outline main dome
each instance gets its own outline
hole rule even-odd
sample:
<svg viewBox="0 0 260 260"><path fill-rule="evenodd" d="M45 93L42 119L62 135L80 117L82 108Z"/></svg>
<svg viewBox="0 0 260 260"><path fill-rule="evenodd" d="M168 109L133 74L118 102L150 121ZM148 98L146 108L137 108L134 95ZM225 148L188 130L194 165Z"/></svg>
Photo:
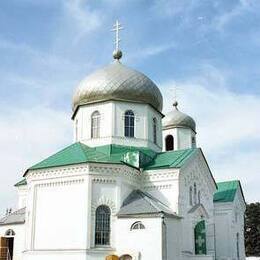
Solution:
<svg viewBox="0 0 260 260"><path fill-rule="evenodd" d="M159 89L154 82L142 73L126 66L116 60L111 64L94 72L81 81L75 91L73 97L73 110L75 111L77 107L82 105L104 101L111 100L126 101L150 104L153 107L160 112L162 111L163 101L162 95Z"/></svg>

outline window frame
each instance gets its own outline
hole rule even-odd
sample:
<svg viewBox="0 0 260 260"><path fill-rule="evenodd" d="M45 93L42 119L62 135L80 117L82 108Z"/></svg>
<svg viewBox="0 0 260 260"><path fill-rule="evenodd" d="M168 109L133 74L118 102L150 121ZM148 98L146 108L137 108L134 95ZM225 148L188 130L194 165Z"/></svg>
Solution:
<svg viewBox="0 0 260 260"><path fill-rule="evenodd" d="M109 206L105 205L101 205L97 207L95 213L95 238L94 236L95 242L94 240L95 247L109 247L111 242L111 210ZM105 210L105 214L104 212Z"/></svg>
<svg viewBox="0 0 260 260"><path fill-rule="evenodd" d="M124 136L130 138L134 138L135 136L135 115L133 111L131 110L127 110L126 112L125 110L124 117Z"/></svg>
<svg viewBox="0 0 260 260"><path fill-rule="evenodd" d="M91 114L91 139L100 138L100 130L101 116L99 111L97 110L95 111Z"/></svg>

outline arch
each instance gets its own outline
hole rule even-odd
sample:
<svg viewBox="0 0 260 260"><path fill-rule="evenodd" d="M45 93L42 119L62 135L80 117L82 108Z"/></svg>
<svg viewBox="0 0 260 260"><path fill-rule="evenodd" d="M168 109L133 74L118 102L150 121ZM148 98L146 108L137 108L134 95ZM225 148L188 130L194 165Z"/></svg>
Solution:
<svg viewBox="0 0 260 260"><path fill-rule="evenodd" d="M92 113L91 118L91 138L99 138L100 136L100 115L99 111L96 111Z"/></svg>
<svg viewBox="0 0 260 260"><path fill-rule="evenodd" d="M170 151L174 150L174 139L172 135L167 135L165 139L165 143L166 151Z"/></svg>
<svg viewBox="0 0 260 260"><path fill-rule="evenodd" d="M144 224L140 221L136 221L138 222L134 222L131 226L130 230L132 230L145 229L145 228Z"/></svg>
<svg viewBox="0 0 260 260"><path fill-rule="evenodd" d="M127 110L125 113L124 119L125 137L134 137L135 133L134 134L135 122L135 116L133 111L131 110Z"/></svg>
<svg viewBox="0 0 260 260"><path fill-rule="evenodd" d="M193 204L193 190L192 186L190 186L189 191L189 203L191 207Z"/></svg>
<svg viewBox="0 0 260 260"><path fill-rule="evenodd" d="M154 144L157 144L157 119L155 118L153 118L153 140Z"/></svg>
<svg viewBox="0 0 260 260"><path fill-rule="evenodd" d="M11 237L16 235L15 234L14 230L10 229L8 229L5 233L6 238L7 237Z"/></svg>
<svg viewBox="0 0 260 260"><path fill-rule="evenodd" d="M98 246L103 246L110 245L110 233L111 229L110 225L111 219L111 211L109 207L105 205L101 205L96 209L95 220L95 245Z"/></svg>
<svg viewBox="0 0 260 260"><path fill-rule="evenodd" d="M132 256L129 255L129 254L125 254L121 256L120 256L119 260L132 260L133 259Z"/></svg>

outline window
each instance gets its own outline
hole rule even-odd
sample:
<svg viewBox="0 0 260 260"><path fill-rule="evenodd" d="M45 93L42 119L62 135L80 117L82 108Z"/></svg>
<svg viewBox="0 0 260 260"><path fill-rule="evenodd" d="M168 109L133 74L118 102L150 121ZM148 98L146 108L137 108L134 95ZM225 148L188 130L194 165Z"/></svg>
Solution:
<svg viewBox="0 0 260 260"><path fill-rule="evenodd" d="M130 229L130 230L145 229L145 227L141 221L139 221L134 223L133 223Z"/></svg>
<svg viewBox="0 0 260 260"><path fill-rule="evenodd" d="M201 201L201 193L202 192L198 191L198 202L200 205Z"/></svg>
<svg viewBox="0 0 260 260"><path fill-rule="evenodd" d="M125 119L124 117L125 123L125 137L134 137L135 117L134 113L132 112L134 111L129 110L125 112Z"/></svg>
<svg viewBox="0 0 260 260"><path fill-rule="evenodd" d="M5 232L5 236L15 236L15 232L11 229L9 229Z"/></svg>
<svg viewBox="0 0 260 260"><path fill-rule="evenodd" d="M153 118L153 141L156 145L157 143L157 119L155 118Z"/></svg>
<svg viewBox="0 0 260 260"><path fill-rule="evenodd" d="M189 201L191 207L193 204L193 190L192 186L190 186L189 193Z"/></svg>
<svg viewBox="0 0 260 260"><path fill-rule="evenodd" d="M110 220L111 212L109 207L105 205L100 205L96 210L95 230L95 245L109 245L110 243Z"/></svg>
<svg viewBox="0 0 260 260"><path fill-rule="evenodd" d="M99 138L100 136L100 113L97 111L96 111L92 114L91 119L91 138Z"/></svg>
<svg viewBox="0 0 260 260"><path fill-rule="evenodd" d="M197 187L195 182L194 185L194 203L197 204Z"/></svg>
<svg viewBox="0 0 260 260"><path fill-rule="evenodd" d="M165 144L166 148L166 151L169 151L174 150L174 139L172 135L168 135L169 136L166 136L165 140L166 146Z"/></svg>

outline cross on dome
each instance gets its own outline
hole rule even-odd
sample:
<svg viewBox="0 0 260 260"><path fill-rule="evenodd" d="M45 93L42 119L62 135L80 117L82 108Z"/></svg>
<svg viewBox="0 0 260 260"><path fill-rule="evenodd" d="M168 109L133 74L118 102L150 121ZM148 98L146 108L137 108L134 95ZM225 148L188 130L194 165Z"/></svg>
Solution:
<svg viewBox="0 0 260 260"><path fill-rule="evenodd" d="M115 45L115 49L113 53L113 55L114 59L115 59L119 60L122 56L122 52L119 48L119 44L121 40L119 37L119 34L120 30L124 29L121 24L120 24L118 20L115 21L117 22L113 25L113 29L111 31L115 32L115 42L114 40Z"/></svg>

